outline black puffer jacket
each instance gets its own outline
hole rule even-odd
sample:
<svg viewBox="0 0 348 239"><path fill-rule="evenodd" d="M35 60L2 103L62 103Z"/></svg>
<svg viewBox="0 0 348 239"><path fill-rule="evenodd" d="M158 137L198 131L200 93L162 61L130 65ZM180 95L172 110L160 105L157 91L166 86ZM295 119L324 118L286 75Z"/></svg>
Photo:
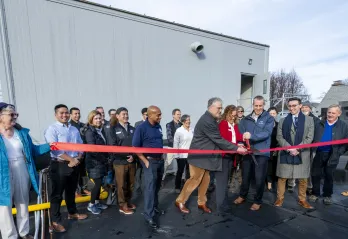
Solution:
<svg viewBox="0 0 348 239"><path fill-rule="evenodd" d="M131 147L132 145L132 141L135 129L135 128L128 123L127 131L120 123L119 123L114 126L106 127L105 129L106 133L107 143L108 145L117 146L126 146ZM136 155L131 153L113 153L109 155L114 164L119 165L126 165L130 163L127 160L129 156L133 156L134 161L131 163L135 163Z"/></svg>
<svg viewBox="0 0 348 239"><path fill-rule="evenodd" d="M107 175L108 163L108 153L91 152L87 152L85 160L86 164L86 168L88 173L89 178L101 178ZM97 129L92 126L88 125L86 125L80 131L83 135L86 141L85 143L87 144L100 145L106 145L105 138L105 134L103 129L102 131L103 136L104 134L104 140L101 136L97 131Z"/></svg>
<svg viewBox="0 0 348 239"><path fill-rule="evenodd" d="M344 121L340 120L338 120L335 124L332 129L332 140L348 139L348 126ZM340 156L342 156L348 149L348 145L346 144L342 144L338 145L332 145L332 153L328 163L330 165L334 165L338 164ZM318 123L315 127L314 143L320 142L324 133L326 121L323 120Z"/></svg>

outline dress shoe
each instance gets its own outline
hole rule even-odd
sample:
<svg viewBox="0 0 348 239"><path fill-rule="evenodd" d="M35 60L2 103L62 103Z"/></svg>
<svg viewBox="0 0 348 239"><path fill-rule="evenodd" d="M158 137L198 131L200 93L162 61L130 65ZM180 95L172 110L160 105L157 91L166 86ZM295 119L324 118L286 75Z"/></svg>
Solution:
<svg viewBox="0 0 348 239"><path fill-rule="evenodd" d="M134 210L136 209L136 205L129 203L127 205L129 209Z"/></svg>
<svg viewBox="0 0 348 239"><path fill-rule="evenodd" d="M240 197L238 197L234 202L234 204L238 205L243 203L245 200L244 198Z"/></svg>
<svg viewBox="0 0 348 239"><path fill-rule="evenodd" d="M253 203L250 209L250 210L255 211L256 211L260 210L261 206L262 205L258 204L254 203L254 205Z"/></svg>
<svg viewBox="0 0 348 239"><path fill-rule="evenodd" d="M164 215L165 213L165 211L160 209L156 207L155 206L154 210L156 214Z"/></svg>
<svg viewBox="0 0 348 239"><path fill-rule="evenodd" d="M182 203L175 202L175 205L182 213L187 214L190 212L189 209L187 209L185 205Z"/></svg>
<svg viewBox="0 0 348 239"><path fill-rule="evenodd" d="M210 209L205 205L207 204L202 204L204 205L198 205L198 208L202 210L206 213L210 213L209 214L212 212L211 209Z"/></svg>
<svg viewBox="0 0 348 239"><path fill-rule="evenodd" d="M313 207L305 200L301 201L300 201L297 203L301 206L306 209L313 209Z"/></svg>
<svg viewBox="0 0 348 239"><path fill-rule="evenodd" d="M284 200L285 199L280 200L282 199L277 199L274 204L275 207L282 207Z"/></svg>
<svg viewBox="0 0 348 239"><path fill-rule="evenodd" d="M68 217L69 220L73 219L74 220L83 220L87 218L89 216L86 214L81 214L75 213L77 214L69 214Z"/></svg>
<svg viewBox="0 0 348 239"><path fill-rule="evenodd" d="M157 223L153 220L151 219L149 220L145 219L147 225L154 229L158 228L158 227Z"/></svg>
<svg viewBox="0 0 348 239"><path fill-rule="evenodd" d="M66 232L66 229L60 224L53 222L51 228L49 229L57 233L61 233Z"/></svg>
<svg viewBox="0 0 348 239"><path fill-rule="evenodd" d="M306 209L311 209L315 208L313 207L305 200L301 201L298 201L298 204L302 207Z"/></svg>
<svg viewBox="0 0 348 239"><path fill-rule="evenodd" d="M34 237L32 235L28 234L22 237L19 238L26 239L34 239Z"/></svg>

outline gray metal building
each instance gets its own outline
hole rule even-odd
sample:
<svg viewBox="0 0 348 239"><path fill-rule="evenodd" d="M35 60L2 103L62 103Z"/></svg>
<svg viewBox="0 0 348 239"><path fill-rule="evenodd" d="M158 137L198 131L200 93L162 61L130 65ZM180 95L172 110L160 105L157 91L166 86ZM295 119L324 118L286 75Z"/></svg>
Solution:
<svg viewBox="0 0 348 239"><path fill-rule="evenodd" d="M125 106L130 110L130 122L139 121L141 108L154 104L159 106L163 113L162 126L171 120L171 112L173 108L180 108L183 113L191 114L193 124L205 110L208 97L219 96L224 100L224 104L240 104L250 111L251 107L251 98L256 95L262 95L268 99L269 87L268 80L269 46L194 28L95 4L70 0L0 0L1 18L0 76L2 89L2 96L5 101L16 104L22 125L31 129L32 134L35 139L42 141L45 128L54 121L53 106L59 103L65 103L70 107L75 106L81 109L84 122L89 111L100 105L107 109ZM198 54L190 50L193 42L200 42L204 47L203 52Z"/></svg>

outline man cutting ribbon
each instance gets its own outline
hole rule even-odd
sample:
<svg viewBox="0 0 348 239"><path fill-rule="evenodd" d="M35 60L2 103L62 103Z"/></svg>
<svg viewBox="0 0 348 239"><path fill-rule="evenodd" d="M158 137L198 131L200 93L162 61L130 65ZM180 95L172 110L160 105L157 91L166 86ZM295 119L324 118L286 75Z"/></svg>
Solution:
<svg viewBox="0 0 348 239"><path fill-rule="evenodd" d="M250 141L250 146L248 150L249 152L253 148L257 150L266 149L270 147L271 141L271 136L274 124L274 119L268 112L264 110L265 101L262 96L256 96L253 100L253 112L241 120L239 125L239 129L242 134L245 141ZM245 155L242 162L242 183L239 197L233 202L238 205L246 201L252 176L254 175L255 179L256 193L254 198L254 202L250 209L254 211L259 210L261 206L267 172L268 162L270 156L270 152L258 152L254 150L251 154Z"/></svg>

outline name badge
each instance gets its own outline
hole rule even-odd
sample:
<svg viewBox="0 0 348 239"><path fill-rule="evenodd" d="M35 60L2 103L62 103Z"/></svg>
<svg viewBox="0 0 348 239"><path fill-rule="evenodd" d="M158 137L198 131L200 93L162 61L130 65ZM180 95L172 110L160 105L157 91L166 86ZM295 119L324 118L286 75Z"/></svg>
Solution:
<svg viewBox="0 0 348 239"><path fill-rule="evenodd" d="M117 131L116 134L121 134L122 132L121 131Z"/></svg>

